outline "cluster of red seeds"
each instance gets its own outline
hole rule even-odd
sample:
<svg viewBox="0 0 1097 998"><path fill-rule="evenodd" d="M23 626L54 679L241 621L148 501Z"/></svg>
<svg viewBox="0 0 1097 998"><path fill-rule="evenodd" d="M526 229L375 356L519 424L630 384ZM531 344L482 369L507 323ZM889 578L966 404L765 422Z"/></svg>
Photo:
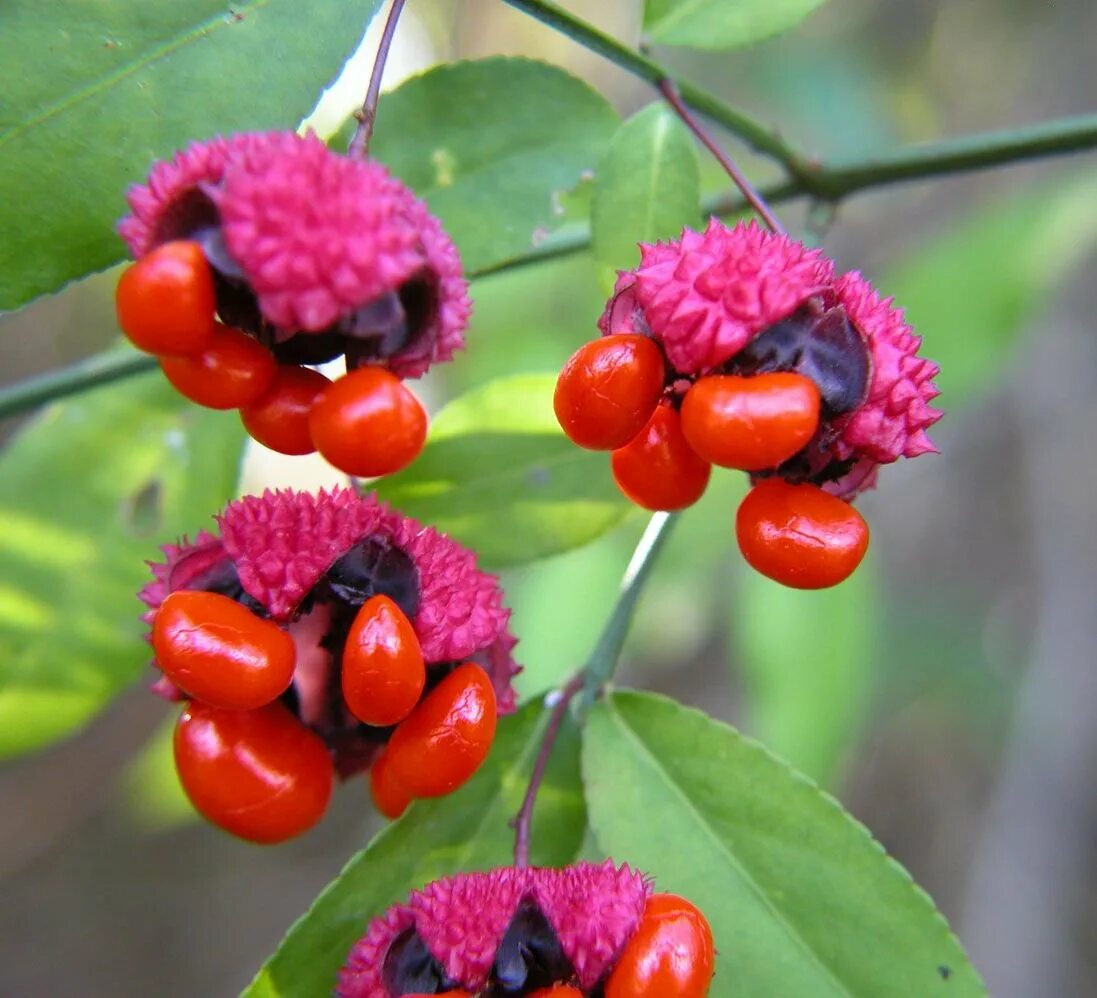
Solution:
<svg viewBox="0 0 1097 998"><path fill-rule="evenodd" d="M794 372L765 373L748 377L716 373L686 384L684 394L677 383L666 390L666 364L661 347L651 338L634 334L617 334L587 343L570 358L559 377L554 400L557 418L570 439L584 448L612 450L611 465L616 484L631 501L649 510L682 510L697 501L708 486L712 465L755 473L774 469L803 449L817 432L821 395L812 379ZM868 547L868 525L853 507L812 484L791 484L775 477L757 482L739 508L736 521L737 537L745 559L757 570L790 586L819 589L843 581L858 566Z"/></svg>
<svg viewBox="0 0 1097 998"><path fill-rule="evenodd" d="M380 366L361 366L333 382L312 367L279 363L270 349L249 333L218 321L214 279L208 262L198 242L180 240L159 244L126 270L117 285L116 302L119 326L137 347L158 357L165 376L184 397L212 409L239 409L243 424L254 439L281 454L301 455L319 451L330 463L349 474L368 478L394 473L412 462L424 446L428 421L423 407L397 376Z"/></svg>
<svg viewBox="0 0 1097 998"><path fill-rule="evenodd" d="M334 765L323 740L302 725L284 705L276 702L288 690L296 669L296 647L288 632L228 597L212 592L180 590L169 595L153 618L152 644L163 674L191 699L176 728L174 751L181 782L196 808L212 822L251 841L276 842L302 833L321 819L331 795ZM347 708L364 725L395 728L370 777L377 808L390 817L398 817L412 799L445 795L465 783L487 756L496 730L497 703L491 681L479 664L462 663L425 697L426 668L417 637L405 615L391 598L377 594L366 601L353 619L342 654L340 683Z"/></svg>
<svg viewBox="0 0 1097 998"><path fill-rule="evenodd" d="M704 998L714 972L715 950L711 928L699 908L675 894L652 893L646 877L608 862L600 865L581 863L560 870L503 868L484 873L465 873L430 884L370 923L365 936L354 946L342 971L337 992L340 998L470 998L493 995L541 998Z"/></svg>
<svg viewBox="0 0 1097 998"><path fill-rule="evenodd" d="M609 451L616 485L634 503L651 510L679 510L694 504L706 490L713 465L748 472L755 483L736 514L736 534L744 558L759 572L795 588L821 588L840 583L854 571L868 549L869 527L848 501L873 482L877 465L933 448L923 430L940 415L926 405L936 392L929 380L937 367L914 356L918 342L887 303L880 303L856 274L834 281L832 265L816 252L748 225L729 230L714 220L706 234L688 233L671 245L641 246L646 260L636 272L623 272L602 321L603 337L585 344L567 361L559 377L554 401L557 418L567 435L581 447Z"/></svg>

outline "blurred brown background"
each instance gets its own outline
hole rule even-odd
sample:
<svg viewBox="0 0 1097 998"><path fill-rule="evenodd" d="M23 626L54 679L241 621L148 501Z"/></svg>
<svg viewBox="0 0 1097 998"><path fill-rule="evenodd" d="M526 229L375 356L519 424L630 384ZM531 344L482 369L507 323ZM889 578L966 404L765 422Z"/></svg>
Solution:
<svg viewBox="0 0 1097 998"><path fill-rule="evenodd" d="M864 499L881 584L871 598L869 676L850 679L848 728L837 767L820 776L931 894L956 928L996 996L1097 995L1097 661L1097 473L1097 293L1091 225L1087 242L1056 244L1048 251L1080 257L1024 315L1020 339L985 383L969 377L976 400L941 398L954 413L934 434L944 454L884 472L879 490ZM130 763L169 712L141 686L130 691L76 739L0 768L0 995L177 996L233 994L245 984L288 926L377 825L363 787L345 787L319 831L275 850L246 846L187 818L165 767L164 741ZM857 156L882 147L1094 110L1097 7L1091 0L832 0L795 32L745 53L659 52L664 60L822 155ZM742 577L728 546L696 570L690 546L710 528L695 517L682 531L642 610L624 680L661 689L763 735L743 671ZM881 276L996 206L1028 197L1037 208L1097 165L1084 156L869 192L844 204L825 241L841 264ZM599 295L584 257L479 282L471 353L431 389L440 397L504 370L553 369L592 332ZM527 656L526 694L543 688L577 664L611 595L637 524L593 547L508 577ZM626 114L651 99L651 90L528 19L490 0L414 0L396 67L507 50L557 61L590 79ZM0 320L1 381L11 381L96 351L115 337L107 276ZM639 16L634 4L572 1L566 5L625 39L637 41ZM968 308L966 288L943 285L939 308ZM810 683L815 635L806 633L796 663ZM781 208L791 229L800 231L804 207ZM249 471L253 482L284 474L259 463ZM563 608L552 597L561 584L577 592ZM768 165L745 157L756 178L771 176ZM1007 236L1023 244L1032 233L1018 224ZM720 509L731 492L715 496L702 515ZM719 189L719 175L705 162L709 189ZM515 322L532 331L515 344Z"/></svg>

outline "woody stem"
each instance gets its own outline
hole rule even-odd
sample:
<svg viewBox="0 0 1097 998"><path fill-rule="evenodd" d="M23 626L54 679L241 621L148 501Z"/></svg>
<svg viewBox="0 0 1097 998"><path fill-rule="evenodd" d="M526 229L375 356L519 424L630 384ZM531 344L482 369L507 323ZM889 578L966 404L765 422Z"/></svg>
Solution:
<svg viewBox="0 0 1097 998"><path fill-rule="evenodd" d="M365 98L361 107L355 114L358 124L348 146L348 155L354 158L366 158L375 120L382 78L389 51L399 18L405 4L406 0L393 0L382 33L373 67L371 73Z"/></svg>
<svg viewBox="0 0 1097 998"><path fill-rule="evenodd" d="M666 101L684 123L722 166L753 210L772 232L783 234L785 230L762 196L746 177L732 158L717 142L684 102L676 84L671 78L665 78L657 84Z"/></svg>

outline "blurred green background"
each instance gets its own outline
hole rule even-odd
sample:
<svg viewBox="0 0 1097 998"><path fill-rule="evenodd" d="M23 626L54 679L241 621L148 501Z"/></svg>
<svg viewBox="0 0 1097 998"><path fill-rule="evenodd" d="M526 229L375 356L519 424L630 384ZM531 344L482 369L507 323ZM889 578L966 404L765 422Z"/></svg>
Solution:
<svg viewBox="0 0 1097 998"><path fill-rule="evenodd" d="M825 594L787 592L744 571L731 536L732 511L744 485L732 473L717 474L704 500L685 515L640 606L620 682L667 691L753 733L832 790L909 869L949 917L996 996L1097 994L1097 794L1090 776L1097 759L1097 495L1094 459L1097 436L1097 284L1091 280L1097 243L1097 174L1090 156L873 191L843 204L824 241L843 268L859 268L903 305L943 369L941 405L949 412L934 434L943 455L884 470L879 488L859 503L873 529L873 556L847 584ZM139 684L73 739L0 767L0 895L0 995L230 995L247 981L285 929L378 825L363 785L345 787L320 830L276 850L245 846L195 821L170 772L167 708ZM831 1L794 32L738 54L660 50L659 57L821 156L854 157L895 145L1094 110L1097 9L1089 0ZM589 255L579 255L475 281L470 350L423 386L432 407L499 374L552 371L591 334L605 297ZM505 573L527 697L549 687L580 664L594 642L644 518L637 516L589 547ZM534 22L490 0L415 0L397 38L392 78L432 62L507 52L549 59L588 79L626 115L651 100L651 90ZM14 381L104 348L115 338L109 273L0 320L1 380ZM253 454L245 465L245 488L326 481L318 462L272 462ZM574 0L565 5L632 43L639 38L638 6ZM57 491L78 503L85 456L52 466ZM704 189L722 190L719 168L701 157ZM803 231L805 204L780 209L791 230ZM774 174L768 163L742 156L759 182Z"/></svg>

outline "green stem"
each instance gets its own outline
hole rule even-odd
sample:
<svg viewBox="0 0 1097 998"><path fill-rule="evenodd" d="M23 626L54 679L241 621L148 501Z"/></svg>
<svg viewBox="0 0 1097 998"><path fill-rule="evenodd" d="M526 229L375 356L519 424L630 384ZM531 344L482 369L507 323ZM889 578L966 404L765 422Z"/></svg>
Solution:
<svg viewBox="0 0 1097 998"><path fill-rule="evenodd" d="M157 366L156 358L142 353L114 350L92 356L65 367L0 388L0 418L4 417L101 385L152 370Z"/></svg>
<svg viewBox="0 0 1097 998"><path fill-rule="evenodd" d="M760 193L768 203L780 203L797 197L813 196L822 201L835 201L863 190L954 173L991 168L1040 157L1087 151L1097 147L1097 114L1059 119L1021 128L985 133L903 148L867 160L837 161L812 167L810 185L801 177L762 187ZM156 360L139 354L113 352L95 356L68 367L0 388L0 416L8 416L76 392L151 369ZM467 273L472 280L584 251L590 244L590 229L577 226L550 238L526 254ZM704 200L703 215L729 215L745 210L748 204L737 194L723 194ZM507 0L516 3L530 0Z"/></svg>
<svg viewBox="0 0 1097 998"><path fill-rule="evenodd" d="M822 199L835 200L855 192L882 185L986 168L1042 157L1090 150L1097 146L1097 115L1083 115L1052 120L1013 129L980 133L935 142L903 147L881 155L852 161L835 161L813 168L793 186L795 194L810 194Z"/></svg>
<svg viewBox="0 0 1097 998"><path fill-rule="evenodd" d="M678 518L678 514L662 512L653 515L636 547L624 574L618 599L594 649L583 669L584 680L583 689L578 705L580 712L585 712L615 672L639 597L647 582L657 557Z"/></svg>
<svg viewBox="0 0 1097 998"><path fill-rule="evenodd" d="M777 160L794 176L800 176L809 166L802 162L797 152L774 131L730 107L713 95L689 82L677 79L666 67L622 43L548 0L505 0L509 4L571 38L583 46L657 87L665 80L672 80L687 105L722 125L758 151Z"/></svg>

